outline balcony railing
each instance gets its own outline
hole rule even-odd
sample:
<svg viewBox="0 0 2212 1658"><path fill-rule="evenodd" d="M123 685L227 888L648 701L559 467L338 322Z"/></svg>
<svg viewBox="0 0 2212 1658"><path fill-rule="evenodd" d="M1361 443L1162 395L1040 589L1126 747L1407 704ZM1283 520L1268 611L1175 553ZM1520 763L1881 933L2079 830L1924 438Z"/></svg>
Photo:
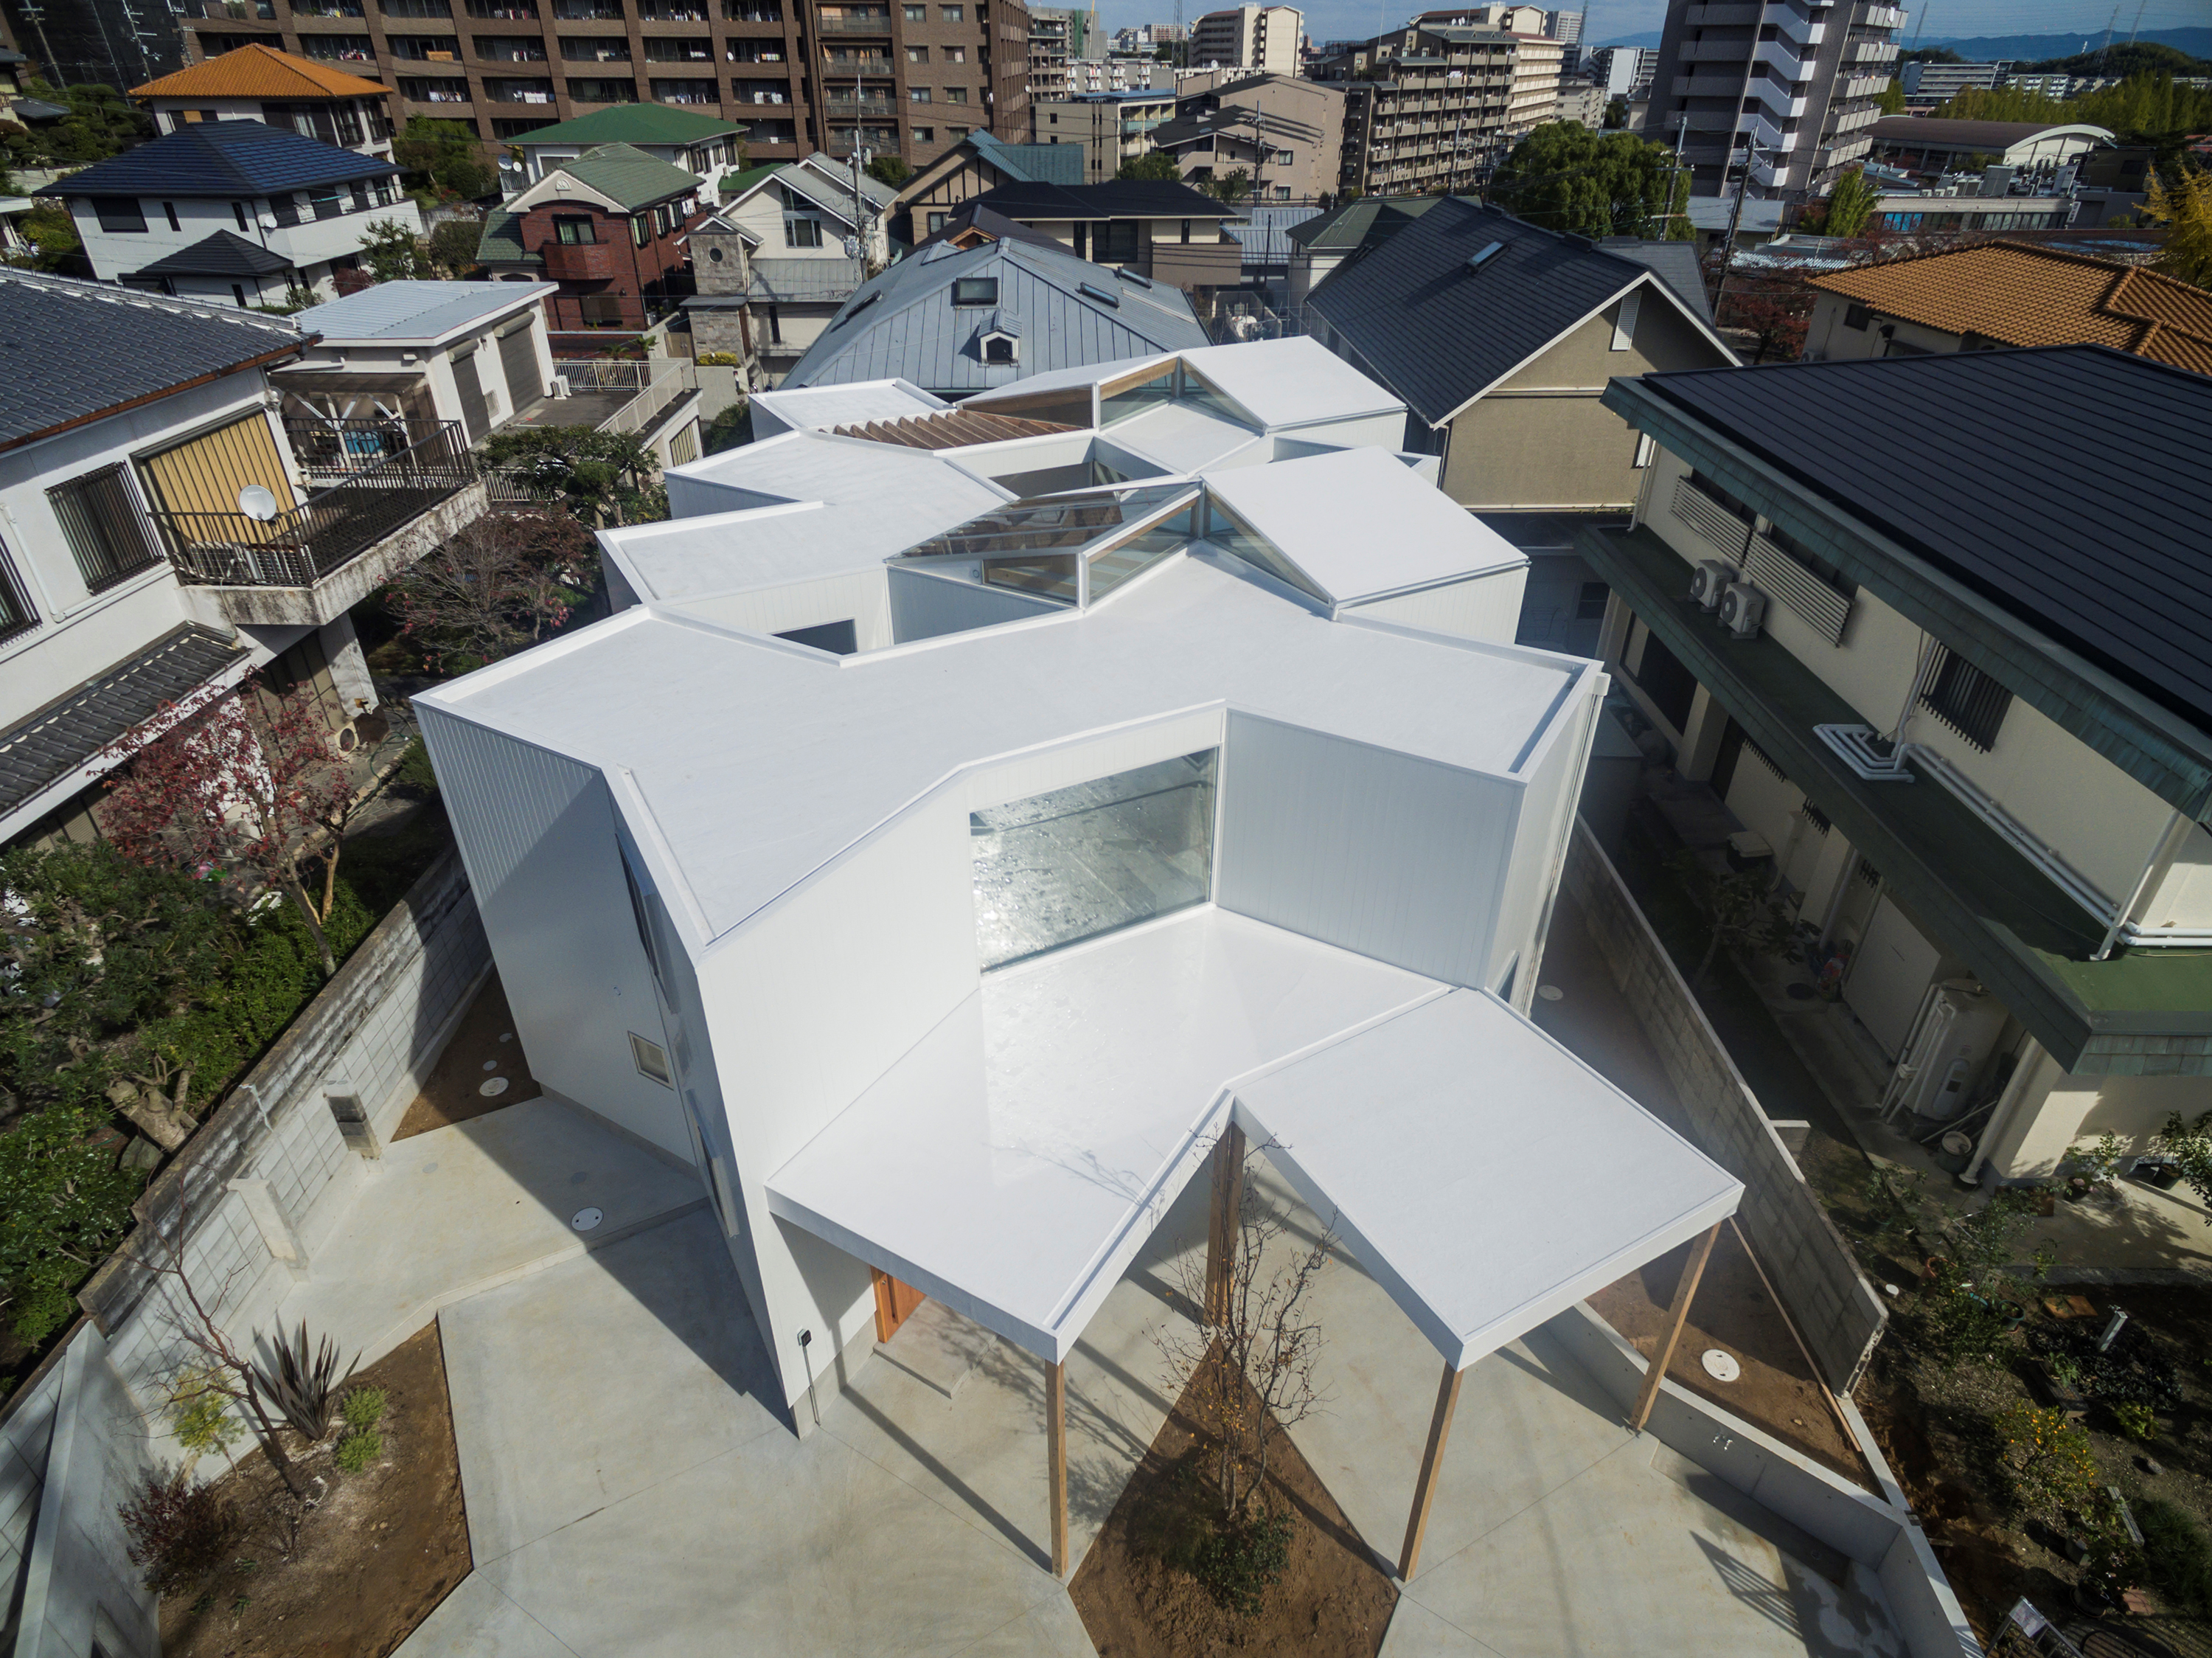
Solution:
<svg viewBox="0 0 2212 1658"><path fill-rule="evenodd" d="M444 426L436 421L389 419L330 419L294 417L283 421L287 438L303 476L312 484L334 483L373 470L427 440L434 439Z"/></svg>
<svg viewBox="0 0 2212 1658"><path fill-rule="evenodd" d="M160 509L152 513L181 580L187 583L235 587L308 588L475 481L477 474L459 423L440 423L414 442L371 460L364 449L358 467L349 465L343 430L306 470L311 479L344 472L343 481L268 521L236 513L177 512ZM342 428L374 423L336 423Z"/></svg>
<svg viewBox="0 0 2212 1658"><path fill-rule="evenodd" d="M890 15L886 12L879 15L859 16L821 16L817 21L817 33L826 35L887 36L892 33Z"/></svg>
<svg viewBox="0 0 2212 1658"><path fill-rule="evenodd" d="M636 361L562 360L558 370L568 381L571 393L634 390L636 395L597 427L601 431L631 433L649 430L665 410L697 387L696 368L688 359L663 358Z"/></svg>
<svg viewBox="0 0 2212 1658"><path fill-rule="evenodd" d="M273 0L180 0L182 16L227 21L275 21L276 15Z"/></svg>

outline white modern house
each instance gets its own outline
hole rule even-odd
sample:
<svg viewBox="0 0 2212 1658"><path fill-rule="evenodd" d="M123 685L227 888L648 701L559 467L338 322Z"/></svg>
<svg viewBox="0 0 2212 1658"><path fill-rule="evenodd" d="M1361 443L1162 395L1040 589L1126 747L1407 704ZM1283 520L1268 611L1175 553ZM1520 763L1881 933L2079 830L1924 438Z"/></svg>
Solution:
<svg viewBox="0 0 2212 1658"><path fill-rule="evenodd" d="M1739 1184L1540 1033L1526 1018L1606 674L1596 663L1511 645L1526 559L1434 488L1431 461L1395 452L1404 408L1315 344L1295 340L1191 350L1043 375L951 407L894 381L763 395L776 435L668 473L673 521L603 532L617 615L415 700L520 1033L545 1089L696 1166L765 1339L795 1431L811 1430L803 1396L862 1362L924 1295L1036 1356L1047 1368L1054 1569L1066 1570L1064 1362L1147 1235L1232 1126L1267 1151L1437 1350L1437 1444L1466 1367L1637 1265L1711 1229L1736 1206Z"/></svg>

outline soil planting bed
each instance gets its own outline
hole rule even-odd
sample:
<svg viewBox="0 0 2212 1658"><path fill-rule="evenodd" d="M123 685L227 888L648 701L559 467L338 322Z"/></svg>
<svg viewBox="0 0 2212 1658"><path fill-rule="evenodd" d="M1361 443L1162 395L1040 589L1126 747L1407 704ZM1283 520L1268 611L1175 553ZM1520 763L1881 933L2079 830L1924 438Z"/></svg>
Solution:
<svg viewBox="0 0 2212 1658"><path fill-rule="evenodd" d="M258 1451L217 1483L244 1521L231 1563L198 1591L165 1597L160 1610L164 1658L387 1658L471 1569L447 1389L437 1326L433 1323L353 1380L353 1385L381 1387L388 1397L382 1421L383 1456L360 1475L337 1473L327 1444L302 1463L303 1472L328 1480L328 1494L289 1537L268 1498L283 1490L275 1472Z"/></svg>
<svg viewBox="0 0 2212 1658"><path fill-rule="evenodd" d="M1293 1517L1288 1564L1255 1617L1240 1619L1222 1608L1188 1571L1163 1557L1176 1539L1206 1526L1218 1503L1201 1470L1206 1461L1191 1417L1180 1400L1130 1480L1069 1587L1072 1597L1100 1658L1194 1658L1231 1653L1314 1655L1314 1658L1371 1658L1378 1651L1397 1600L1398 1590L1286 1436L1279 1436L1271 1456L1267 1502Z"/></svg>
<svg viewBox="0 0 2212 1658"><path fill-rule="evenodd" d="M477 1118L518 1102L539 1097L542 1090L532 1075L495 971L479 991L439 1059L421 1094L411 1102L392 1137L394 1141ZM509 1084L505 1090L489 1097L481 1091L487 1079L501 1076Z"/></svg>

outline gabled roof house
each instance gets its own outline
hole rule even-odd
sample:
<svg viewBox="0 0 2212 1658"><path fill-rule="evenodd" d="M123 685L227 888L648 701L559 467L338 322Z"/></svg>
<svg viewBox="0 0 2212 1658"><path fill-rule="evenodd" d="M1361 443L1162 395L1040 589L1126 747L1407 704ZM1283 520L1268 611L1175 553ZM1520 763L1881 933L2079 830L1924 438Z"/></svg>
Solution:
<svg viewBox="0 0 2212 1658"><path fill-rule="evenodd" d="M736 175L744 153L744 127L720 117L659 103L641 102L614 105L525 133L509 146L522 156L520 170L503 162L507 189L514 193L543 178L548 170L607 144L623 144L702 178L710 200L725 178Z"/></svg>
<svg viewBox="0 0 2212 1658"><path fill-rule="evenodd" d="M392 89L374 81L255 41L131 89L131 100L154 114L159 131L171 133L192 124L238 119L255 120L385 161L392 159Z"/></svg>

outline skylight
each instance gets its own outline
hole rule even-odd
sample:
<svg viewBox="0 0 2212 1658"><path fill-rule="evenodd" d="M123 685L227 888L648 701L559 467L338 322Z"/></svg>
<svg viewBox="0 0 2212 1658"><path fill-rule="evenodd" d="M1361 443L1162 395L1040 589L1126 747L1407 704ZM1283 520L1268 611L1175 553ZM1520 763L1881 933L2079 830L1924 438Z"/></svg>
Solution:
<svg viewBox="0 0 2212 1658"><path fill-rule="evenodd" d="M848 323L878 301L882 296L882 291L878 290L864 297L832 326L842 326Z"/></svg>
<svg viewBox="0 0 2212 1658"><path fill-rule="evenodd" d="M1503 241L1492 241L1468 259L1466 269L1470 272L1476 271L1504 250L1505 245Z"/></svg>
<svg viewBox="0 0 2212 1658"><path fill-rule="evenodd" d="M974 307L995 306L999 301L1000 284L997 277L964 277L957 279L952 285L952 304L957 307Z"/></svg>
<svg viewBox="0 0 2212 1658"><path fill-rule="evenodd" d="M1079 283L1079 291L1085 296L1111 308L1119 308L1120 296L1089 282Z"/></svg>
<svg viewBox="0 0 2212 1658"><path fill-rule="evenodd" d="M1012 502L907 551L901 558L978 561L982 581L1061 603L1080 604L1097 598L1189 541L1194 531L1194 507L1201 491L1194 483L1181 482L1084 491Z"/></svg>

